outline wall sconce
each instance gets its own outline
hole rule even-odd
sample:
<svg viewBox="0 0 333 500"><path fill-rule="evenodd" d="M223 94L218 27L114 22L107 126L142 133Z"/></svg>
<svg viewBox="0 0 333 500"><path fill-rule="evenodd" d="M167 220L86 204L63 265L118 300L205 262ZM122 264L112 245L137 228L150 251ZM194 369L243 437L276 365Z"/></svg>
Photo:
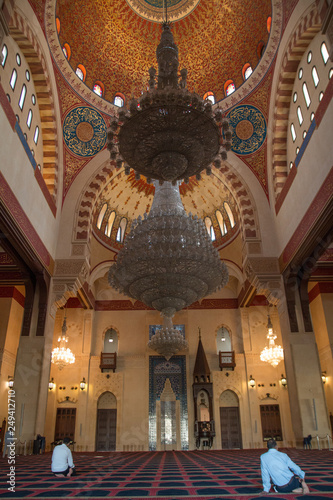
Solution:
<svg viewBox="0 0 333 500"><path fill-rule="evenodd" d="M50 391L52 391L55 387L54 379L53 376L49 382L48 386Z"/></svg>
<svg viewBox="0 0 333 500"><path fill-rule="evenodd" d="M286 377L282 374L281 376L281 380L279 381L281 381L281 385L284 387L288 386L287 385L287 381Z"/></svg>
<svg viewBox="0 0 333 500"><path fill-rule="evenodd" d="M251 376L253 375L250 375L249 384L251 388L254 388L255 386L255 381L253 377Z"/></svg>
<svg viewBox="0 0 333 500"><path fill-rule="evenodd" d="M326 371L323 371L321 375L322 383L325 384L327 380L326 373Z"/></svg>
<svg viewBox="0 0 333 500"><path fill-rule="evenodd" d="M85 377L83 377L82 381L80 383L80 388L82 391L86 389L86 386L87 384L85 380Z"/></svg>
<svg viewBox="0 0 333 500"><path fill-rule="evenodd" d="M14 381L13 377L9 376L8 377L8 388L11 389L12 389L14 385Z"/></svg>

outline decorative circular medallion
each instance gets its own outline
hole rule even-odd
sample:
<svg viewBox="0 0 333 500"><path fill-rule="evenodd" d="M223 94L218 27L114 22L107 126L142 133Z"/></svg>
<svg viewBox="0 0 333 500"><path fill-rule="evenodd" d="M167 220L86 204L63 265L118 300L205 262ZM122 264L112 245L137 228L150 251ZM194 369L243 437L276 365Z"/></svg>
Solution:
<svg viewBox="0 0 333 500"><path fill-rule="evenodd" d="M148 21L159 22L165 21L164 4L164 0L126 0L127 4L131 7L134 12ZM192 12L200 2L200 0L167 0L167 20L173 22L178 21L184 18Z"/></svg>
<svg viewBox="0 0 333 500"><path fill-rule="evenodd" d="M68 148L76 155L86 157L93 156L103 149L105 145L107 136L107 128L102 115L95 110L89 107L77 107L69 112L64 120L63 131L64 140Z"/></svg>
<svg viewBox="0 0 333 500"><path fill-rule="evenodd" d="M265 118L261 111L259 111L256 107L249 105L240 105L232 109L227 115L230 121L230 126L235 130L232 139L232 151L240 155L245 155L253 153L261 147L266 137L267 127Z"/></svg>
<svg viewBox="0 0 333 500"><path fill-rule="evenodd" d="M88 142L93 138L94 134L94 130L91 124L87 122L80 122L77 127L76 130L76 134L79 139L84 142Z"/></svg>
<svg viewBox="0 0 333 500"><path fill-rule="evenodd" d="M252 124L249 120L242 120L237 124L236 129L236 134L240 139L245 140L249 139L253 134L254 130L254 128Z"/></svg>

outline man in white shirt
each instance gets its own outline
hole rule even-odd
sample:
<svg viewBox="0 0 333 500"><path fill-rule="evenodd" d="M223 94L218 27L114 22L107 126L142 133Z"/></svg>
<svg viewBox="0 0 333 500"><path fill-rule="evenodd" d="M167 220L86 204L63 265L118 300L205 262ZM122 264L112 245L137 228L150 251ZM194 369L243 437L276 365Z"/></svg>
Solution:
<svg viewBox="0 0 333 500"><path fill-rule="evenodd" d="M305 473L284 453L277 451L277 442L273 439L269 439L267 443L268 452L260 456L261 466L261 472L263 484L263 490L262 494L268 493L271 487L271 480L273 484L276 492L283 493L309 493L309 489L304 479Z"/></svg>
<svg viewBox="0 0 333 500"><path fill-rule="evenodd" d="M51 469L56 477L69 477L73 474L74 470L74 465L71 451L69 448L70 439L67 437L65 437L62 444L55 446L52 456L52 460Z"/></svg>

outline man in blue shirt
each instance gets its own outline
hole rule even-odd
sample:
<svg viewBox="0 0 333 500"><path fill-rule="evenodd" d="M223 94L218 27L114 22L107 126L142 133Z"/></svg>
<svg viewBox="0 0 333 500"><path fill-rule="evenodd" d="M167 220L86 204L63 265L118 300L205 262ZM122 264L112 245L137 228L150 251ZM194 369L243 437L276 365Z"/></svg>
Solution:
<svg viewBox="0 0 333 500"><path fill-rule="evenodd" d="M267 443L268 452L264 453L260 458L261 464L261 472L263 484L263 490L262 494L268 493L271 487L271 480L275 489L278 493L309 493L309 489L304 479L305 473L284 453L277 451L277 442L273 439L269 439Z"/></svg>

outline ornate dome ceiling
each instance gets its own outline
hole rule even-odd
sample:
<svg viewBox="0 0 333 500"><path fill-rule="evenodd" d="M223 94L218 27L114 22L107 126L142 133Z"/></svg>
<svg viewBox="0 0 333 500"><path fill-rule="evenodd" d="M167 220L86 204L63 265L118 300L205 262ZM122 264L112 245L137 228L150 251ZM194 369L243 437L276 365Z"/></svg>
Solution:
<svg viewBox="0 0 333 500"><path fill-rule="evenodd" d="M104 98L112 103L116 92L122 92L127 98L132 95L139 96L147 86L148 70L152 65L156 67L156 57L155 52L160 38L161 28L160 23L146 20L161 18L163 0L112 0L114 1L97 0L93 2L86 0L56 0L56 15L60 23L59 36L60 48L66 43L70 48L69 63L74 72L79 64L83 65L86 71L85 83L91 90L96 82L101 82L105 88ZM188 87L190 91L195 91L202 96L208 91L213 91L217 100L224 98L224 83L231 78L238 88L243 82L242 69L247 62L255 69L260 58L258 46L267 44L269 36L267 29L267 18L272 15L271 0L261 0L259 9L256 2L249 0L238 2L227 0L216 2L209 0L168 0L171 18L180 19L173 23L172 29L179 48L180 68L185 67L188 71Z"/></svg>

